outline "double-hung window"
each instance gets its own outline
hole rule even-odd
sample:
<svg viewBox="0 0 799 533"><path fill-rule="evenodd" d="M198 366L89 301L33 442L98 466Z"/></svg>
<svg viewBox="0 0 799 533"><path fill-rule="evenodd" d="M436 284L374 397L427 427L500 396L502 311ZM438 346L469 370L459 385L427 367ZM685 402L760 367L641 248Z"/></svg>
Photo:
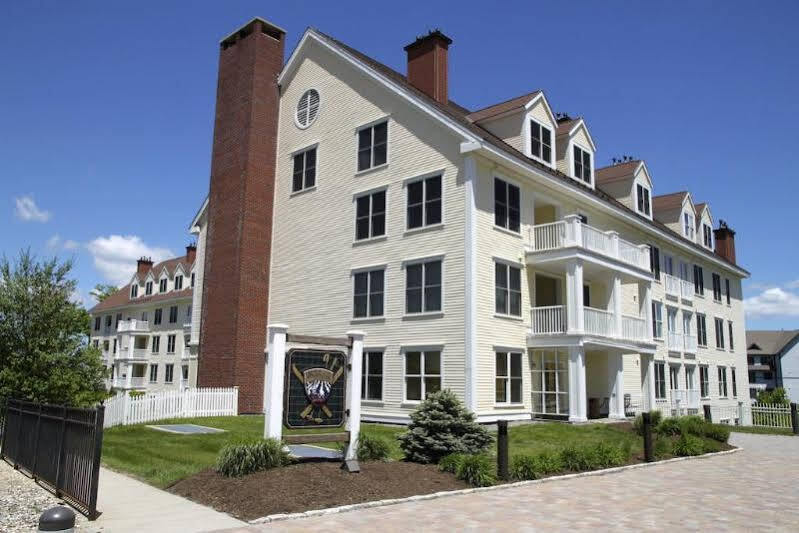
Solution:
<svg viewBox="0 0 799 533"><path fill-rule="evenodd" d="M737 397L737 389L736 372L735 368L731 368L731 377L732 391L732 395L733 397Z"/></svg>
<svg viewBox="0 0 799 533"><path fill-rule="evenodd" d="M726 398L728 394L727 384L727 380L726 367L722 366L718 366L718 377L719 397Z"/></svg>
<svg viewBox="0 0 799 533"><path fill-rule="evenodd" d="M494 182L495 210L495 225L502 227L517 233L520 231L520 188L495 177Z"/></svg>
<svg viewBox="0 0 799 533"><path fill-rule="evenodd" d="M495 262L495 312L504 315L521 316L521 269L499 262Z"/></svg>
<svg viewBox="0 0 799 533"><path fill-rule="evenodd" d="M384 276L385 272L382 268L376 270L357 272L354 275L354 310L353 314L354 318L377 317L383 316L384 308Z"/></svg>
<svg viewBox="0 0 799 533"><path fill-rule="evenodd" d="M590 185L592 181L591 172L591 153L575 145L573 148L574 172L574 177Z"/></svg>
<svg viewBox="0 0 799 533"><path fill-rule="evenodd" d="M441 390L441 352L436 350L430 350L428 351L407 351L405 354L405 399L408 401L420 401L425 399L428 394Z"/></svg>
<svg viewBox="0 0 799 533"><path fill-rule="evenodd" d="M660 280L661 267L660 264L660 251L658 247L650 245L650 269L653 275L654 279Z"/></svg>
<svg viewBox="0 0 799 533"><path fill-rule="evenodd" d="M408 183L407 188L407 229L413 229L438 224L442 222L442 175L436 175Z"/></svg>
<svg viewBox="0 0 799 533"><path fill-rule="evenodd" d="M665 364L665 363L661 361L657 361L654 363L655 373L655 398L658 400L662 400L666 398Z"/></svg>
<svg viewBox="0 0 799 533"><path fill-rule="evenodd" d="M719 274L713 272L712 277L713 295L715 302L721 302L722 298L721 279Z"/></svg>
<svg viewBox="0 0 799 533"><path fill-rule="evenodd" d="M136 298L138 294L138 285L136 284L132 284L131 287L131 298Z"/></svg>
<svg viewBox="0 0 799 533"><path fill-rule="evenodd" d="M105 326L106 328L110 328L112 323L112 315L107 315L106 317Z"/></svg>
<svg viewBox="0 0 799 533"><path fill-rule="evenodd" d="M170 308L169 319L169 323L175 323L177 322L178 312L178 307L176 306L171 306Z"/></svg>
<svg viewBox="0 0 799 533"><path fill-rule="evenodd" d="M149 370L149 381L152 383L156 383L158 379L158 364L151 364Z"/></svg>
<svg viewBox="0 0 799 533"><path fill-rule="evenodd" d="M383 351L370 351L364 351L362 359L362 383L361 400L382 401L383 372Z"/></svg>
<svg viewBox="0 0 799 533"><path fill-rule="evenodd" d="M414 263L406 265L406 313L410 314L414 313L437 312L442 310L442 263L440 259L424 262Z"/></svg>
<svg viewBox="0 0 799 533"><path fill-rule="evenodd" d="M728 321L729 347L730 351L734 351L733 329L733 323L732 321Z"/></svg>
<svg viewBox="0 0 799 533"><path fill-rule="evenodd" d="M517 404L522 403L522 352L513 352L499 351L495 353L495 366L496 370L495 387L495 400L497 404Z"/></svg>
<svg viewBox="0 0 799 533"><path fill-rule="evenodd" d="M709 397L709 392L710 388L709 381L709 367L703 364L700 368L700 394L703 399Z"/></svg>
<svg viewBox="0 0 799 533"><path fill-rule="evenodd" d="M195 285L195 274L193 271L191 274L191 278L190 285L193 289Z"/></svg>
<svg viewBox="0 0 799 533"><path fill-rule="evenodd" d="M362 195L356 198L356 231L355 240L362 240L385 235L386 199L386 190L381 190L371 193Z"/></svg>
<svg viewBox="0 0 799 533"><path fill-rule="evenodd" d="M365 170L385 164L387 160L387 120L376 124L363 128L358 131L358 171Z"/></svg>
<svg viewBox="0 0 799 533"><path fill-rule="evenodd" d="M159 353L160 349L160 336L153 336L152 339L152 353L155 354Z"/></svg>
<svg viewBox="0 0 799 533"><path fill-rule="evenodd" d="M95 331L99 331L101 327L101 317L97 316L99 317L95 317L94 325L94 329Z"/></svg>
<svg viewBox="0 0 799 533"><path fill-rule="evenodd" d="M314 147L295 154L293 157L293 169L292 192L297 192L315 187L316 171L316 163L317 149Z"/></svg>
<svg viewBox="0 0 799 533"><path fill-rule="evenodd" d="M167 350L168 355L169 354L173 354L175 352L176 336L177 335L171 334L173 335L168 335Z"/></svg>
<svg viewBox="0 0 799 533"><path fill-rule="evenodd" d="M697 342L699 346L707 346L707 342L706 321L705 315L701 314L696 314L697 322Z"/></svg>
<svg viewBox="0 0 799 533"><path fill-rule="evenodd" d="M702 223L703 233L703 242L704 246L710 249L713 249L713 240L712 231L711 227L707 224Z"/></svg>
<svg viewBox="0 0 799 533"><path fill-rule="evenodd" d="M160 325L162 321L162 313L163 309L159 308L155 310L154 315L154 324L156 325Z"/></svg>
<svg viewBox="0 0 799 533"><path fill-rule="evenodd" d="M181 275L177 275L174 279L174 290L179 291L177 290L182 290L183 284L183 276Z"/></svg>
<svg viewBox="0 0 799 533"><path fill-rule="evenodd" d="M726 304L729 305L731 304L730 283L730 282L729 278L725 278L725 288L726 300Z"/></svg>
<svg viewBox="0 0 799 533"><path fill-rule="evenodd" d="M147 295L151 295L152 293L153 285L152 281L147 281L145 284L145 294Z"/></svg>
<svg viewBox="0 0 799 533"><path fill-rule="evenodd" d="M530 123L531 155L551 165L552 143L552 133L550 129L531 119Z"/></svg>
<svg viewBox="0 0 799 533"><path fill-rule="evenodd" d="M650 201L650 193L649 189L640 184L636 184L637 198L637 208L638 212L647 216L650 216L651 212Z"/></svg>
<svg viewBox="0 0 799 533"><path fill-rule="evenodd" d="M704 278L703 271L702 267L698 265L694 265L693 268L695 294L700 295L700 296L704 294Z"/></svg>
<svg viewBox="0 0 799 533"><path fill-rule="evenodd" d="M653 300L652 303L653 334L653 337L658 339L663 337L663 323L662 310L663 306L662 302Z"/></svg>
<svg viewBox="0 0 799 533"><path fill-rule="evenodd" d="M172 383L173 381L174 364L166 364L165 367L165 383Z"/></svg>
<svg viewBox="0 0 799 533"><path fill-rule="evenodd" d="M715 329L715 333L716 347L722 350L725 346L724 339L724 323L723 319L719 318L715 318L714 321Z"/></svg>
<svg viewBox="0 0 799 533"><path fill-rule="evenodd" d="M684 236L689 239L693 241L694 239L694 218L692 214L688 213L683 213L684 231Z"/></svg>
<svg viewBox="0 0 799 533"><path fill-rule="evenodd" d="M163 293L167 292L167 285L168 281L167 278L164 278L159 280L159 293Z"/></svg>

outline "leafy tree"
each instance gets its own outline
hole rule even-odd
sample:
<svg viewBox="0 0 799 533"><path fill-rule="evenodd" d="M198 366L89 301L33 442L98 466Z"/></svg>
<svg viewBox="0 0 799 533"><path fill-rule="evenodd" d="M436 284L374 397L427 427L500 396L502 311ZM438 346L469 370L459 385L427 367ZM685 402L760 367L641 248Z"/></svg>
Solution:
<svg viewBox="0 0 799 533"><path fill-rule="evenodd" d="M781 387L778 387L772 390L763 390L758 393L757 400L759 403L772 404L780 404L789 405L790 400L785 389Z"/></svg>
<svg viewBox="0 0 799 533"><path fill-rule="evenodd" d="M406 433L401 434L398 438L406 459L410 461L424 463L436 463L442 458L453 453L474 454L482 452L493 442L493 438L485 427L478 424L473 413L467 409L451 390L442 390L429 395L410 416L411 422Z"/></svg>
<svg viewBox="0 0 799 533"><path fill-rule="evenodd" d="M116 286L108 284L97 284L89 293L96 298L100 302L101 302L119 290Z"/></svg>
<svg viewBox="0 0 799 533"><path fill-rule="evenodd" d="M98 349L88 345L89 319L87 312L81 305L70 301L77 282L69 277L72 267L71 260L60 264L56 258L39 262L28 250L22 250L14 264L4 257L0 261L0 403L11 397L46 403L89 406L108 396L103 381L105 371Z"/></svg>

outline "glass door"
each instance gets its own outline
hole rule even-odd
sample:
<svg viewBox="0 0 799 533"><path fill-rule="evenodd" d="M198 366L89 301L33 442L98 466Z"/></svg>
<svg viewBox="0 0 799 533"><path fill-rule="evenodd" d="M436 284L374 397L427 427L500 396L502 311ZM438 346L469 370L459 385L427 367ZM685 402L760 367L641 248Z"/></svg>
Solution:
<svg viewBox="0 0 799 533"><path fill-rule="evenodd" d="M569 415L568 372L568 352L553 350L537 350L532 353L531 360L532 402L532 410L534 414L551 415Z"/></svg>

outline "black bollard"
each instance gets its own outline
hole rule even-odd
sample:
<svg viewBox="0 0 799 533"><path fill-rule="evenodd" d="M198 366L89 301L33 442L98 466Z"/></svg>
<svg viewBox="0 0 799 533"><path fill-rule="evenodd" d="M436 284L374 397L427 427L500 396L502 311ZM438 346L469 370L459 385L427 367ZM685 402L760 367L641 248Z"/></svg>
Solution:
<svg viewBox="0 0 799 533"><path fill-rule="evenodd" d="M651 415L649 412L642 412L643 427L644 453L646 462L653 462L654 458L652 438Z"/></svg>
<svg viewBox="0 0 799 533"><path fill-rule="evenodd" d="M790 405L790 409L791 417L792 428L794 435L799 435L799 417L797 414L797 404L792 402Z"/></svg>
<svg viewBox="0 0 799 533"><path fill-rule="evenodd" d="M507 481L509 478L509 470L508 457L509 453L508 434L508 422L505 420L500 420L496 423L498 424L497 443L497 470L499 479Z"/></svg>
<svg viewBox="0 0 799 533"><path fill-rule="evenodd" d="M57 506L46 510L40 516L38 527L38 532L73 532L75 524L75 512L68 508L63 506Z"/></svg>

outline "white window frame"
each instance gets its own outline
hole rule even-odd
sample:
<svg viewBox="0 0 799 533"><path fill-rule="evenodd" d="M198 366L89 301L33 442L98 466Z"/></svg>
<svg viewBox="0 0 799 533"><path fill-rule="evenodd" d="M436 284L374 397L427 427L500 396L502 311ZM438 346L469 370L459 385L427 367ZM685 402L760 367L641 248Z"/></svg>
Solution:
<svg viewBox="0 0 799 533"><path fill-rule="evenodd" d="M572 178L593 189L595 182L595 155L593 151L583 145L572 140L569 143L569 152L570 174ZM576 176L575 170L574 149L575 147L590 155L590 180L588 183L581 177ZM582 155L581 157L581 166L582 164Z"/></svg>
<svg viewBox="0 0 799 533"><path fill-rule="evenodd" d="M714 249L712 226L702 221L702 229L703 233L702 238L702 245L706 248L710 250ZM709 244L705 241L708 236Z"/></svg>
<svg viewBox="0 0 799 533"><path fill-rule="evenodd" d="M410 404L418 404L425 399L427 394L425 382L426 377L439 377L439 390L444 390L444 374L443 370L444 364L444 352L442 346L423 346L421 347L403 347L402 352L403 393L403 403ZM439 352L439 374L425 374L425 357L428 352ZM407 375L407 354L420 352L420 374ZM408 398L408 378L420 378L420 387L421 399L417 400Z"/></svg>
<svg viewBox="0 0 799 533"><path fill-rule="evenodd" d="M171 334L167 336L167 349L166 354L171 355L175 354L176 344L176 334ZM170 344L171 346L171 351L170 348Z"/></svg>
<svg viewBox="0 0 799 533"><path fill-rule="evenodd" d="M556 157L555 144L555 132L552 127L546 125L529 114L525 116L526 135L528 151L530 157L548 166L553 167L553 161ZM541 141L541 154L534 154L532 147L532 123L536 123L543 131L545 129L549 131L550 135L550 160L543 159L543 138Z"/></svg>
<svg viewBox="0 0 799 533"><path fill-rule="evenodd" d="M387 115L365 124L358 126L355 131L355 159L354 163L355 171L355 175L363 174L387 167L390 160L391 134L390 117ZM373 127L385 122L387 127L386 138L386 162L379 165L374 165L374 132ZM359 153L359 141L360 131L372 127L370 155L370 166L363 169L358 169Z"/></svg>
<svg viewBox="0 0 799 533"><path fill-rule="evenodd" d="M150 364L149 367L149 383L157 383L158 381L158 366L160 366L156 363L157 364ZM152 375L155 374L155 376Z"/></svg>
<svg viewBox="0 0 799 533"><path fill-rule="evenodd" d="M523 207L524 203L523 192L523 188L520 183L515 180L509 178L501 173L495 172L491 185L493 220L494 227L499 230L503 231L515 236L521 236L523 220ZM496 223L496 205L497 201L495 191L495 183L498 180L504 183L506 191L506 213L505 222L508 226L504 226ZM519 220L519 230L514 230L510 228L510 205L508 201L508 191L511 186L518 189L519 205L518 204Z"/></svg>
<svg viewBox="0 0 799 533"><path fill-rule="evenodd" d="M357 193L353 195L354 227L354 237L353 242L358 244L377 240L387 239L388 234L388 226L389 194L388 185L384 185L379 187ZM358 238L357 232L358 230L358 213L357 208L358 204L358 200L365 197L369 197L369 213L368 217L369 227L369 236L364 238ZM384 192L384 222L383 233L380 235L374 235L373 220L374 214L374 204L372 196L380 192Z"/></svg>
<svg viewBox="0 0 799 533"><path fill-rule="evenodd" d="M151 353L154 354L159 354L160 352L160 340L161 336L159 335L155 335L152 337L151 348Z"/></svg>
<svg viewBox="0 0 799 533"><path fill-rule="evenodd" d="M434 171L408 178L403 181L404 197L404 230L405 234L423 231L443 227L445 222L445 207L446 203L445 192L445 172L443 169ZM427 223L426 205L427 201L427 185L423 183L422 216L422 226L411 228L409 226L408 208L409 198L409 185L432 178L437 176L440 178L441 186L441 192L440 201L441 205L440 212L440 221L435 223Z"/></svg>
<svg viewBox="0 0 799 533"><path fill-rule="evenodd" d="M720 399L724 399L728 398L728 386L727 377L726 366L720 365L716 367L717 369L719 396Z"/></svg>
<svg viewBox="0 0 799 533"><path fill-rule="evenodd" d="M174 290L182 290L183 286L183 280L184 276L181 274L177 274L174 278L173 286L174 284Z"/></svg>
<svg viewBox="0 0 799 533"><path fill-rule="evenodd" d="M729 320L727 320L728 330L728 348L730 352L734 352L734 341L733 336L734 328L733 321Z"/></svg>
<svg viewBox="0 0 799 533"><path fill-rule="evenodd" d="M152 295L153 283L152 281L147 281L145 284L145 295L150 296L148 295Z"/></svg>
<svg viewBox="0 0 799 533"><path fill-rule="evenodd" d="M131 283L130 296L132 298L137 298L138 296L138 285L137 283L133 283L132 285Z"/></svg>
<svg viewBox="0 0 799 533"><path fill-rule="evenodd" d="M166 293L168 290L168 279L169 278L163 277L159 279L159 294Z"/></svg>
<svg viewBox="0 0 799 533"><path fill-rule="evenodd" d="M351 291L352 301L351 317L352 321L360 321L379 320L384 318L386 314L387 278L387 264L376 265L356 268L351 271ZM371 280L372 282L371 272L383 271L383 289L382 293L383 299L383 312L379 315L373 315L369 314L371 310ZM357 274L367 274L367 314L364 316L356 317L355 312L355 279Z"/></svg>
<svg viewBox="0 0 799 533"><path fill-rule="evenodd" d="M707 314L696 312L696 319L697 345L703 347L707 347ZM699 317L702 317L702 328L699 327ZM699 334L701 329L701 335Z"/></svg>
<svg viewBox="0 0 799 533"><path fill-rule="evenodd" d="M312 87L304 91L294 107L293 113L295 126L299 129L304 130L310 127L318 117L321 111L322 103L322 93L317 89ZM308 102L306 114L308 113L307 117L308 119L307 124L303 125L299 122L298 113L298 109L301 102L307 97ZM317 94L318 100L317 110L313 120L310 120L310 111L311 107L310 100L310 94L312 90Z"/></svg>
<svg viewBox="0 0 799 533"><path fill-rule="evenodd" d="M653 338L659 340L663 340L663 309L664 305L662 301L658 300L652 300L653 307L652 311L653 329ZM660 335L656 334L655 330L656 328Z"/></svg>
<svg viewBox="0 0 799 533"><path fill-rule="evenodd" d="M654 373L655 395L656 401L666 401L666 377L665 375L666 365L665 361L654 361ZM658 370L660 367L660 373Z"/></svg>
<svg viewBox="0 0 799 533"><path fill-rule="evenodd" d="M569 388L570 384L569 355L567 351L555 349L538 349L533 351L532 357L534 360L531 364L530 372L531 380L531 387L532 413L537 414L560 416L568 416L570 412ZM551 412L546 411L546 394L555 394L556 412ZM545 353L554 353L555 368L547 370L544 366ZM555 390L549 390L545 388L546 381L545 377L548 373L554 375ZM536 401L532 398L536 395L540 395L541 410L536 411ZM561 384L560 373L565 373L566 384ZM563 370L559 369L559 364L563 362ZM537 364L539 370L534 369Z"/></svg>
<svg viewBox="0 0 799 533"><path fill-rule="evenodd" d="M524 402L523 357L526 350L495 347L494 353L495 355L494 374L495 392L494 397L495 405L502 406L522 406ZM501 376L497 375L497 359L500 354L505 354L505 375ZM512 401L512 386L513 382L518 382L520 388L519 401ZM518 356L519 362L519 372L518 376L511 375L512 363L511 361L514 356ZM502 380L505 393L505 401L501 401L497 400L497 393L500 380Z"/></svg>
<svg viewBox="0 0 799 533"><path fill-rule="evenodd" d="M403 261L402 267L404 279L403 286L403 316L408 317L438 316L444 314L445 308L445 296L446 292L445 273L445 264L444 255L440 254L421 258L416 258ZM407 312L407 296L408 282L407 267L436 261L440 262L441 279L440 282L440 309L432 311L425 311L425 300L424 293L426 274L426 270L423 265L422 269L422 310L419 312Z"/></svg>
<svg viewBox="0 0 799 533"><path fill-rule="evenodd" d="M522 264L494 257L493 259L494 267L494 295L495 299L494 312L495 316L506 318L521 319L523 315L524 304L523 299L524 289L523 276L524 268ZM505 273L505 279L506 285L504 288L506 295L506 309L504 313L497 310L497 290L501 289L496 284L496 269L499 264L506 268ZM519 315L511 313L511 302L510 297L512 292L516 292L511 289L510 284L510 269L512 268L519 271Z"/></svg>
<svg viewBox="0 0 799 533"><path fill-rule="evenodd" d="M635 206L636 212L648 218L652 218L652 198L651 189L645 184L640 181L634 181L635 197ZM644 191L646 191L647 196L647 200L645 203L648 208L648 211L643 211L638 208L640 201L640 197L639 188Z"/></svg>
<svg viewBox="0 0 799 533"><path fill-rule="evenodd" d="M318 142L295 151L290 154L290 162L289 166L291 170L290 191L290 196L296 195L314 190L317 188L319 173L319 153L318 146ZM302 162L303 166L302 173L302 187L296 190L294 188L294 161L297 156L302 156ZM313 185L307 186L306 173L308 168L306 162L307 158L306 154L311 151L315 151L314 177L314 181Z"/></svg>
<svg viewBox="0 0 799 533"><path fill-rule="evenodd" d="M361 396L361 403L382 403L384 398L385 378L385 349L381 347L379 348L370 348L364 347L363 352L362 374L363 378ZM369 377L375 377L381 377L379 399L369 398ZM375 354L380 353L381 363L381 374L375 374L371 372L368 354Z"/></svg>
<svg viewBox="0 0 799 533"><path fill-rule="evenodd" d="M700 369L700 379L699 377L700 385L700 395L702 399L710 398L710 387L709 370L709 366L705 364L699 365ZM704 380L702 376L704 370ZM703 390L707 394L702 394Z"/></svg>
<svg viewBox="0 0 799 533"><path fill-rule="evenodd" d="M725 342L725 331L724 333L725 325L725 320L721 317L714 317L714 324L715 342L717 350L725 350L726 343Z"/></svg>
<svg viewBox="0 0 799 533"><path fill-rule="evenodd" d="M694 242L696 238L695 217L690 211L684 210L682 212L682 223L684 236Z"/></svg>
<svg viewBox="0 0 799 533"><path fill-rule="evenodd" d="M165 383L173 383L174 381L174 364L170 363L166 364L165 363L164 382ZM169 378L168 380L166 379Z"/></svg>

